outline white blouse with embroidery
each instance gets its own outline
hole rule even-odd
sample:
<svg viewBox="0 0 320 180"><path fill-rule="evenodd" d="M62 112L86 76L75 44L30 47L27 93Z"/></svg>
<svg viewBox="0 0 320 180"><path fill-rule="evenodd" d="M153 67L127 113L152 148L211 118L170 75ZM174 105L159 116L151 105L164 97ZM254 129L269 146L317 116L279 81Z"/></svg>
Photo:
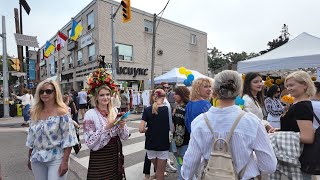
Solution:
<svg viewBox="0 0 320 180"><path fill-rule="evenodd" d="M264 120L264 117L263 112L260 106L256 104L252 98L246 94L243 97L244 102L244 106L243 110L247 112L250 112L257 116L258 118L262 120L263 125L266 126L270 125L270 123L268 121Z"/></svg>
<svg viewBox="0 0 320 180"><path fill-rule="evenodd" d="M111 128L111 129L106 130L105 127L106 127L108 123L107 118L102 115L97 109L90 109L90 110L86 112L83 123L84 133L84 139L86 144L91 150L96 151L103 148L106 144L107 145L111 138L114 137L118 136L123 140L128 139L129 135L129 130L126 124L122 129L119 124L119 123Z"/></svg>

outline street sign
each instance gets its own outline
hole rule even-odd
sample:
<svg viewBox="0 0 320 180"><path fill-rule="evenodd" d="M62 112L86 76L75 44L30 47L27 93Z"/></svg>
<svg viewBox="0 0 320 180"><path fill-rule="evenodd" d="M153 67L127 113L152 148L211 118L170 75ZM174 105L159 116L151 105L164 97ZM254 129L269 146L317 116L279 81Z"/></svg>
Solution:
<svg viewBox="0 0 320 180"><path fill-rule="evenodd" d="M20 0L19 3L20 4L22 5L28 15L30 14L31 9L26 1L27 0Z"/></svg>
<svg viewBox="0 0 320 180"><path fill-rule="evenodd" d="M25 46L39 48L39 44L37 40L37 37L35 36L30 36L17 33L14 33L16 41L16 44L20 46Z"/></svg>
<svg viewBox="0 0 320 180"><path fill-rule="evenodd" d="M13 76L22 77L20 76L25 76L26 74L27 73L17 72L12 72L11 75Z"/></svg>

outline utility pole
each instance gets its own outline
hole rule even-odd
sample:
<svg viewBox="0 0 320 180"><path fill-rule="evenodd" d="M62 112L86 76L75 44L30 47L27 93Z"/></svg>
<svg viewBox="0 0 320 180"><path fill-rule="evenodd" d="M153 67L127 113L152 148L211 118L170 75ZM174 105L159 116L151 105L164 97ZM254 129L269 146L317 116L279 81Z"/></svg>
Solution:
<svg viewBox="0 0 320 180"><path fill-rule="evenodd" d="M152 46L152 55L151 70L151 88L149 89L154 89L154 74L155 58L155 46L156 30L156 16L158 15L154 14L153 21L153 31Z"/></svg>
<svg viewBox="0 0 320 180"><path fill-rule="evenodd" d="M22 17L22 7L23 7L28 15L30 14L31 9L26 1L27 0L19 0L20 10L20 30L21 34L23 34ZM27 85L29 85L29 55L28 46L26 46L26 61L27 67L25 71L27 72L25 72L27 75ZM21 77L20 82L22 81L22 85L24 85L23 75L22 78ZM20 72L23 72L23 68L20 68ZM21 60L21 67L23 67L23 64ZM23 53L23 47L21 47L22 51L22 55ZM19 85L21 86L21 84ZM21 91L21 87L20 88Z"/></svg>
<svg viewBox="0 0 320 180"><path fill-rule="evenodd" d="M6 35L6 29L5 16L2 16L2 34L0 34L3 40L3 80L4 98L3 104L4 108L4 118L8 118L10 117L9 112L9 88L8 81L9 77L7 61L7 52Z"/></svg>
<svg viewBox="0 0 320 180"><path fill-rule="evenodd" d="M116 13L114 12L114 8L112 5L111 10L111 31L112 47L111 45L112 49L112 77L115 82L116 78L116 72L117 74L116 70L117 66L116 68L115 55L115 39L114 24L114 20Z"/></svg>
<svg viewBox="0 0 320 180"><path fill-rule="evenodd" d="M15 25L16 29L16 33L22 34L20 33L19 18L19 12L17 8L14 8ZM18 58L20 61L20 69L22 68L23 70L23 62L22 64L23 59L22 46L17 45L18 57ZM20 86L20 91L23 92L23 89L21 89L22 88L24 87L22 85ZM20 71L21 73L21 70Z"/></svg>
<svg viewBox="0 0 320 180"><path fill-rule="evenodd" d="M20 46L21 57L19 58L21 58L20 61L20 72L22 72L23 74L24 70L23 54L23 46ZM19 27L20 32L18 33L23 34L22 23L22 6L20 2L20 29ZM24 89L24 76L21 76L20 79L20 94L22 94Z"/></svg>

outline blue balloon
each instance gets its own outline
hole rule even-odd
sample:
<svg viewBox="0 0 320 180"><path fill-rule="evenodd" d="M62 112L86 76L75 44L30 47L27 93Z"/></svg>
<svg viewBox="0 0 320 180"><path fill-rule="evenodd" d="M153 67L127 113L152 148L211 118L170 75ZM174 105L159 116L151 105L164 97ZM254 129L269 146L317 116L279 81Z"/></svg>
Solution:
<svg viewBox="0 0 320 180"><path fill-rule="evenodd" d="M188 81L192 82L194 79L195 78L193 74L189 74L187 78L188 80Z"/></svg>
<svg viewBox="0 0 320 180"><path fill-rule="evenodd" d="M191 82L187 79L184 80L184 85L187 86L191 86L192 82Z"/></svg>
<svg viewBox="0 0 320 180"><path fill-rule="evenodd" d="M237 96L235 100L235 104L238 105L244 105L244 100L239 96Z"/></svg>

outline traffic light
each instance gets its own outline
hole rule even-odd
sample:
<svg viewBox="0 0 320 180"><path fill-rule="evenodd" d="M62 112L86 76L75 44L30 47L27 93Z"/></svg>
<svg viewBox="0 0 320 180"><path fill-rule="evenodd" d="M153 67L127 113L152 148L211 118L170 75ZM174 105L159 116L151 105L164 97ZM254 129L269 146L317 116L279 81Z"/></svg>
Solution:
<svg viewBox="0 0 320 180"><path fill-rule="evenodd" d="M123 0L121 1L122 11L122 22L125 23L130 21L132 17L131 16L131 11L130 0Z"/></svg>
<svg viewBox="0 0 320 180"><path fill-rule="evenodd" d="M16 71L20 71L20 60L18 58L14 58L10 60L12 61L11 67Z"/></svg>

